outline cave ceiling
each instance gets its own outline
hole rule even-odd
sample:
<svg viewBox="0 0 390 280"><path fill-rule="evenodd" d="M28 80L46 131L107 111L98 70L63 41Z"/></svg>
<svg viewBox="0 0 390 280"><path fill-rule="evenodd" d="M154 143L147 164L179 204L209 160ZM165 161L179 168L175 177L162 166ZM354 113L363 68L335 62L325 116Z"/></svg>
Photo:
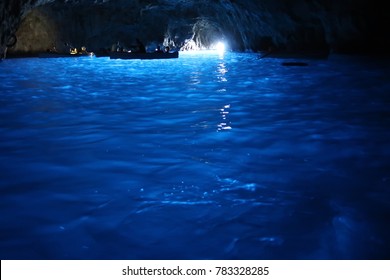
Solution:
<svg viewBox="0 0 390 280"><path fill-rule="evenodd" d="M18 41L9 49L16 52L36 52L55 45L58 49L65 46L86 46L90 49L107 48L117 41L126 46L131 45L137 37L150 46L162 44L181 49L193 49L210 48L219 41L224 41L230 49L237 51L251 51L266 50L270 48L291 49L316 49L329 48L338 51L370 50L374 48L386 49L390 45L388 37L382 32L388 21L386 13L371 1L363 0L342 0L338 1L312 0L141 0L22 0L18 1L2 0L1 5L3 12L1 16L1 47L10 45L11 38L16 37Z"/></svg>

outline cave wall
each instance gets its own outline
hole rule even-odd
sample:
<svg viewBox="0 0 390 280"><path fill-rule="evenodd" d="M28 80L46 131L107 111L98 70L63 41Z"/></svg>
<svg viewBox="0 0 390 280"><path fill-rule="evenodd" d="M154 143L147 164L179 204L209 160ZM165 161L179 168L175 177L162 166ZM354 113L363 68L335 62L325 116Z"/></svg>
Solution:
<svg viewBox="0 0 390 280"><path fill-rule="evenodd" d="M45 50L54 46L58 49L67 49L71 46L77 47L86 46L90 51L109 47L118 41L125 47L134 44L135 39L139 38L152 48L157 44L163 44L182 49L209 48L217 41L222 40L228 43L230 49L238 51L257 51L271 48L285 50L297 50L330 48L335 52L387 52L390 45L387 28L389 21L385 9L369 0L342 0L338 1L320 0L205 0L84 0L47 0L35 1L23 0L19 1L5 0L2 4L3 12L1 16L1 46L3 50L11 35L16 33L17 43L8 51L16 53L33 53Z"/></svg>
<svg viewBox="0 0 390 280"><path fill-rule="evenodd" d="M16 30L21 19L23 11L23 7L27 1L20 1L2 0L0 3L0 58L2 58L6 52L7 46L10 46L14 44L12 41L12 36Z"/></svg>

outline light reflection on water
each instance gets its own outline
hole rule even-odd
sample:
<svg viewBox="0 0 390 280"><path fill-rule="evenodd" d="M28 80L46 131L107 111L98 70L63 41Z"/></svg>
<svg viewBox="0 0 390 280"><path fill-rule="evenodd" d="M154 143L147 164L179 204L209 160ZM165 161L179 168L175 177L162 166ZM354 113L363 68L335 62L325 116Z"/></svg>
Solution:
<svg viewBox="0 0 390 280"><path fill-rule="evenodd" d="M389 166L390 147L388 128L390 124L388 70L387 64L369 60L338 57L325 61L311 61L308 67L282 67L277 59L257 60L255 54L182 53L178 60L140 61L111 60L103 58L5 60L0 65L0 84L1 213L0 258L111 259L232 259L389 258Z"/></svg>

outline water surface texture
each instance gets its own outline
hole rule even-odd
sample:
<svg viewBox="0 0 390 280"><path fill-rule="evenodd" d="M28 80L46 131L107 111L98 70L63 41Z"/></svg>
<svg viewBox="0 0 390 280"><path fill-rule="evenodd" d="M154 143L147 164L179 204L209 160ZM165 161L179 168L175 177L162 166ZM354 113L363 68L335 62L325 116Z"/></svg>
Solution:
<svg viewBox="0 0 390 280"><path fill-rule="evenodd" d="M282 67L282 60L268 58L258 59L256 54L202 52L198 53L181 53L179 59L147 61L137 60L111 60L107 58L11 59L0 62L0 259L388 259L390 255L390 72L388 62L379 59L333 56L323 61L310 61L306 67Z"/></svg>

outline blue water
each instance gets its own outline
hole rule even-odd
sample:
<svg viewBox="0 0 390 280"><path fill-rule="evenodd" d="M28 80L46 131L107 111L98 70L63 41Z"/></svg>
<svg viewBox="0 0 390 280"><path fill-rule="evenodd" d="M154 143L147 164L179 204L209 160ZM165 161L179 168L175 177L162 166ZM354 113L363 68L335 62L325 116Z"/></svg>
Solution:
<svg viewBox="0 0 390 280"><path fill-rule="evenodd" d="M180 59L147 61L111 60L107 58L11 59L0 62L0 259L390 259L390 70L388 61L373 58L333 56L323 61L310 61L307 67L281 67L282 60L267 58L258 60L256 54L202 52L198 53L180 53Z"/></svg>

